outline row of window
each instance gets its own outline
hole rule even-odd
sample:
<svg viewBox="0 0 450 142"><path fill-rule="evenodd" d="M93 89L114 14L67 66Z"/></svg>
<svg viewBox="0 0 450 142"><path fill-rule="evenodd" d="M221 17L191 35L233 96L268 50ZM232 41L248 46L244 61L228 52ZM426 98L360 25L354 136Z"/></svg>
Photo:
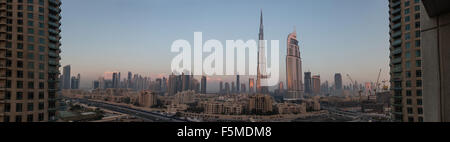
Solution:
<svg viewBox="0 0 450 142"><path fill-rule="evenodd" d="M422 77L422 70L416 70L415 78L416 77ZM411 71L407 71L405 72L406 74L406 78L411 78L412 76L412 75Z"/></svg>
<svg viewBox="0 0 450 142"><path fill-rule="evenodd" d="M44 121L44 113L39 113L38 116L38 121ZM22 122L22 117L21 115L17 115L16 117L15 115L15 122ZM27 115L27 122L33 122L33 120L34 116L30 114L31 115ZM4 116L4 121L2 122L11 122L10 119L11 119L10 116Z"/></svg>
<svg viewBox="0 0 450 142"><path fill-rule="evenodd" d="M27 28L27 34L35 34L35 30L32 28ZM24 31L23 27L17 27L17 32L20 33L24 33ZM40 36L45 36L45 31L43 30L39 30L38 33ZM12 32L13 30L12 26L7 26L7 32Z"/></svg>
<svg viewBox="0 0 450 142"><path fill-rule="evenodd" d="M29 20L34 19L35 15L34 17L34 13L27 13L27 17ZM17 12L17 18L22 18L24 17L24 13L22 12ZM38 17L39 21L44 21L45 17L44 19L44 15L39 15ZM8 17L13 17L13 12L8 11L7 14Z"/></svg>
<svg viewBox="0 0 450 142"><path fill-rule="evenodd" d="M23 104L21 103L16 103L15 106L16 106L15 108L15 112L33 111L35 111L35 109L34 109L36 104L34 103L27 103L27 108L25 111L23 108ZM11 104L7 103L4 106L4 112L9 112L13 111L11 109ZM44 102L40 102L36 105L38 106L37 110L44 110Z"/></svg>
<svg viewBox="0 0 450 142"><path fill-rule="evenodd" d="M411 80L407 80L406 82L405 80L405 86L409 88L412 87L412 81ZM422 80L416 80L415 88L416 87L422 87Z"/></svg>
<svg viewBox="0 0 450 142"><path fill-rule="evenodd" d="M413 108L409 107L407 109L407 113L410 114L414 114ZM423 113L423 108L417 108L417 113L420 115L424 114Z"/></svg>
<svg viewBox="0 0 450 142"><path fill-rule="evenodd" d="M5 94L5 100L12 100L10 99L18 100L22 100L24 99L23 92L16 92L15 98L12 98L11 92L10 91L6 91ZM27 97L28 100L34 100L35 98L35 92L28 92ZM39 100L45 99L44 92L39 92L38 97ZM49 97L53 97L56 95L49 95Z"/></svg>
<svg viewBox="0 0 450 142"><path fill-rule="evenodd" d="M422 99L416 99L416 104L419 105L423 105L423 103ZM413 100L411 99L407 99L407 105L413 105Z"/></svg>
<svg viewBox="0 0 450 142"><path fill-rule="evenodd" d="M421 56L421 50L416 50L415 53L415 57L420 58ZM405 53L405 58L410 59L411 57L411 53L412 52L408 51L406 52Z"/></svg>
<svg viewBox="0 0 450 142"><path fill-rule="evenodd" d="M33 4L36 0L27 0L25 1L29 4ZM44 0L38 0L39 4L39 5L43 6L44 4ZM17 3L24 3L24 0L16 0ZM7 0L8 3L12 3L14 1L12 0Z"/></svg>
<svg viewBox="0 0 450 142"><path fill-rule="evenodd" d="M16 81L16 86L15 88L19 89L23 89L24 87L24 81ZM27 88L30 89L35 89L35 82L31 81L27 83ZM5 86L5 88L12 88L12 82L11 80L7 80ZM38 85L38 89L45 89L45 83L43 82L39 82Z"/></svg>
<svg viewBox="0 0 450 142"><path fill-rule="evenodd" d="M35 36L27 36L27 41L30 42L34 42L36 41L34 37ZM44 38L38 38L38 42L41 44L46 44L46 39ZM19 34L18 36L17 34L17 41L24 41L24 36ZM12 40L13 37L12 34L7 34L6 37L7 40Z"/></svg>
<svg viewBox="0 0 450 142"><path fill-rule="evenodd" d="M35 55L37 55L32 52L28 52L30 53L27 53L27 58L25 59L31 60L35 60ZM24 57L24 52L18 51L19 52L15 52L17 53L16 56L18 59L23 59ZM8 50L7 52L6 50L6 56L4 57L8 58L12 57L12 51ZM39 61L45 61L45 55L39 54L38 58L39 56ZM31 50L33 49L31 46L31 49L29 48Z"/></svg>
<svg viewBox="0 0 450 142"><path fill-rule="evenodd" d="M34 62L27 62L27 69L33 70L35 69L35 65ZM22 61L17 61L16 67L19 68L24 68L24 62ZM38 64L38 69L42 71L45 70L45 64L41 63ZM12 67L12 61L10 60L6 60L6 67Z"/></svg>
<svg viewBox="0 0 450 142"><path fill-rule="evenodd" d="M422 60L416 60L415 63L415 67L419 67L418 68L422 67ZM405 64L406 69L411 69L411 61L406 61Z"/></svg>
<svg viewBox="0 0 450 142"><path fill-rule="evenodd" d="M402 90L397 90L393 92L395 93L394 96L402 96ZM422 95L422 90L418 89L417 91L416 89L416 97L421 97ZM410 89L406 90L406 96L411 97L412 97L412 90L408 90Z"/></svg>
<svg viewBox="0 0 450 142"><path fill-rule="evenodd" d="M24 71L19 71L21 70L17 71L16 76L16 77L20 79L20 78L24 78ZM29 79L35 79L35 73L33 72L28 72L27 77ZM37 79L43 79L41 80L45 79L45 74L43 72L39 72L38 75L39 78ZM7 70L6 72L6 76L4 77L12 77L12 72L11 70Z"/></svg>

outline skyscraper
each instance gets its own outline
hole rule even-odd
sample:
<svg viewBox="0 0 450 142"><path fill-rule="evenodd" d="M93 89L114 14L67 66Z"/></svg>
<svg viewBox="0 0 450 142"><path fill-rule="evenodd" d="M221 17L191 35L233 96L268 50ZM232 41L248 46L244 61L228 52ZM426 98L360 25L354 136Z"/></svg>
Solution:
<svg viewBox="0 0 450 142"><path fill-rule="evenodd" d="M57 106L56 99L56 92L58 89L58 82L60 62L60 14L60 0L50 0L40 1L36 0L32 1L2 0L0 4L0 54L3 58L0 58L0 71L2 75L6 73L6 76L0 78L0 84L1 88L0 95L0 122L33 122L54 121L56 118L56 110ZM32 73L42 78L20 78L16 76L8 75L8 71L14 72ZM13 56L16 54L32 54L36 57L43 54L43 58L23 59ZM37 68L26 68L18 66L12 66L10 65L23 64L28 65L33 63ZM68 75L66 81L70 83L70 75ZM14 53L12 57L6 53ZM35 48L24 48L31 47L32 44ZM28 31L25 35L23 31ZM68 84L67 88L71 88Z"/></svg>
<svg viewBox="0 0 450 142"><path fill-rule="evenodd" d="M63 89L70 89L71 87L71 66L69 65L65 66L63 68Z"/></svg>
<svg viewBox="0 0 450 142"><path fill-rule="evenodd" d="M321 91L321 83L320 76L318 75L316 75L312 77L313 87L313 94L316 95L320 95Z"/></svg>
<svg viewBox="0 0 450 142"><path fill-rule="evenodd" d="M254 93L255 89L255 83L254 78L249 78L249 93Z"/></svg>
<svg viewBox="0 0 450 142"><path fill-rule="evenodd" d="M342 75L340 73L336 73L334 78L335 82L335 91L336 95L343 95L343 88L342 84L343 86L342 79Z"/></svg>
<svg viewBox="0 0 450 142"><path fill-rule="evenodd" d="M288 35L287 44L286 68L286 73L287 91L287 98L296 99L301 97L303 91L302 78L302 64L301 60L299 47L299 43L297 39L297 34L294 28L294 32L293 32Z"/></svg>
<svg viewBox="0 0 450 142"><path fill-rule="evenodd" d="M240 77L241 76L237 75L236 80L236 92L238 92L239 94L240 90L240 84L241 86L240 81Z"/></svg>
<svg viewBox="0 0 450 142"><path fill-rule="evenodd" d="M390 12L390 46L391 88L392 88L391 92L394 96L393 115L393 119L396 121L411 122L418 122L423 121L423 108L421 103L410 103L413 102L422 101L422 59L420 53L421 53L420 20L420 0L389 0Z"/></svg>
<svg viewBox="0 0 450 142"><path fill-rule="evenodd" d="M311 72L305 72L305 84L304 82L305 88L305 92L306 94L310 94L314 93L312 91L312 81Z"/></svg>
<svg viewBox="0 0 450 142"><path fill-rule="evenodd" d="M219 93L223 93L224 89L223 91L223 82L221 80L220 84Z"/></svg>
<svg viewBox="0 0 450 142"><path fill-rule="evenodd" d="M206 76L202 76L201 81L201 92L202 94L206 94L207 88L206 89L207 85L207 77Z"/></svg>
<svg viewBox="0 0 450 142"><path fill-rule="evenodd" d="M265 47L264 34L263 15L262 10L261 13L260 21L259 38L258 56L258 60L257 75L256 88L258 93L269 93L268 86L265 86L262 81L266 80L267 76L266 67L266 58Z"/></svg>

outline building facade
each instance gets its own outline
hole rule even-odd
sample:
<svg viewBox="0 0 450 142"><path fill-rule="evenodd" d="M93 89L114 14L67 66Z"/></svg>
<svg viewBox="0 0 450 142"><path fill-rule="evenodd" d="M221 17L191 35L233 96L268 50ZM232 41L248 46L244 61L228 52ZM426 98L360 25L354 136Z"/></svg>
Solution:
<svg viewBox="0 0 450 142"><path fill-rule="evenodd" d="M389 0L390 14L390 62L391 72L390 70L391 78L391 93L394 94L393 101L393 118L395 121L406 122L420 122L424 120L423 116L422 95L422 67L421 44L421 38L420 33L421 26L420 22L421 12L420 0Z"/></svg>
<svg viewBox="0 0 450 142"><path fill-rule="evenodd" d="M36 122L55 121L57 104L56 101L56 93L58 90L60 59L60 10L61 0L0 0L0 98L0 122Z"/></svg>
<svg viewBox="0 0 450 142"><path fill-rule="evenodd" d="M302 70L302 63L300 55L300 51L299 42L297 39L297 32L294 30L295 31L288 35L287 44L286 68L286 72L287 94L287 98L294 99L300 98L303 93Z"/></svg>

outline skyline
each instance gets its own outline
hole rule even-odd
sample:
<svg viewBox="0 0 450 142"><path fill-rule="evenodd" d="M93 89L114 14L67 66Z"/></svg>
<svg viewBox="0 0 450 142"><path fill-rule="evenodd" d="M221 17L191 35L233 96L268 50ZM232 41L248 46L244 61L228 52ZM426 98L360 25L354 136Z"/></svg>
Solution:
<svg viewBox="0 0 450 142"><path fill-rule="evenodd" d="M104 4L104 0L90 1L91 5L84 5L83 0L77 1L63 1L62 23L62 65L72 65L72 72L82 74L81 88L91 87L92 80L98 79L104 72L118 71L125 73L129 71L147 76L151 75L154 79L158 74L170 75L170 59L177 54L170 52L170 46L174 40L186 39L192 42L193 33L199 31L204 32L204 40L216 39L220 41L241 39L246 40L257 39L260 9L264 10L265 37L269 40L280 40L280 81L285 82L286 39L295 26L298 33L304 72L310 71L315 75L320 74L323 81L333 82L334 73L350 74L354 79L361 83L376 80L379 69L383 68L382 80L388 80L389 76L389 34L387 6L389 2L380 0L374 1L347 0L338 2L331 0L327 2L303 1L289 1L273 3L265 1L258 3L247 1L237 4L233 1L227 3L214 1L210 2L198 1L189 3L180 1L144 1L138 0L132 1L114 0ZM345 8L346 4L356 9L353 10ZM224 79L232 81L235 77L229 77ZM84 12L79 11L80 6L83 6ZM344 84L349 83L344 76ZM232 6L234 11L226 10ZM218 86L216 81L211 87ZM124 11L115 11L120 7ZM167 60L167 62L159 62L159 60ZM322 42L324 38L329 42ZM220 80L213 77L211 80ZM357 8L361 9L356 14ZM375 27L370 29L365 27ZM95 34L91 32L95 29ZM325 50L330 52L320 52ZM78 57L83 54L83 58Z"/></svg>

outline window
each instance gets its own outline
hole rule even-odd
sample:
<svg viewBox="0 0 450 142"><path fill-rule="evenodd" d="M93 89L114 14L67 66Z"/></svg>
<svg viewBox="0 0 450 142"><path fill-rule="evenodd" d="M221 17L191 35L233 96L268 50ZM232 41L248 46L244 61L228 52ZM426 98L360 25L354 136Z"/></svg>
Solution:
<svg viewBox="0 0 450 142"><path fill-rule="evenodd" d="M38 116L38 121L44 121L44 114L43 113L39 113Z"/></svg>
<svg viewBox="0 0 450 142"><path fill-rule="evenodd" d="M17 84L16 83L17 88L22 89L23 87L23 81L18 81L16 82Z"/></svg>
<svg viewBox="0 0 450 142"><path fill-rule="evenodd" d="M11 105L8 103L6 103L4 107L4 112L11 112Z"/></svg>
<svg viewBox="0 0 450 142"><path fill-rule="evenodd" d="M422 80L417 80L416 83L416 87L422 87Z"/></svg>
<svg viewBox="0 0 450 142"><path fill-rule="evenodd" d="M408 23L406 26L405 24L405 30L408 31L412 28L411 27Z"/></svg>
<svg viewBox="0 0 450 142"><path fill-rule="evenodd" d="M407 105L412 105L412 100L411 99L407 99Z"/></svg>
<svg viewBox="0 0 450 142"><path fill-rule="evenodd" d="M29 79L34 79L34 72L28 72L28 76L27 74L28 78Z"/></svg>
<svg viewBox="0 0 450 142"><path fill-rule="evenodd" d="M22 112L22 104L21 103L17 103L16 106L16 112Z"/></svg>
<svg viewBox="0 0 450 142"><path fill-rule="evenodd" d="M405 53L405 57L408 59L412 58L411 57L411 55L409 51Z"/></svg>
<svg viewBox="0 0 450 142"><path fill-rule="evenodd" d="M404 13L405 15L410 13L410 9L408 8L404 10Z"/></svg>
<svg viewBox="0 0 450 142"><path fill-rule="evenodd" d="M34 104L32 103L28 103L27 106L27 110L29 111L33 111L34 107Z"/></svg>
<svg viewBox="0 0 450 142"><path fill-rule="evenodd" d="M33 115L31 114L29 115L27 115L27 122L33 122Z"/></svg>
<svg viewBox="0 0 450 142"><path fill-rule="evenodd" d="M416 77L422 77L422 71L421 70L417 70L416 73Z"/></svg>
<svg viewBox="0 0 450 142"><path fill-rule="evenodd" d="M413 77L412 76L411 72L409 71L406 72L406 77L409 78Z"/></svg>
<svg viewBox="0 0 450 142"><path fill-rule="evenodd" d="M23 92L16 92L16 100L23 100Z"/></svg>
<svg viewBox="0 0 450 142"><path fill-rule="evenodd" d="M423 108L418 108L418 114L423 114Z"/></svg>
<svg viewBox="0 0 450 142"><path fill-rule="evenodd" d="M405 18L405 22L409 22L410 20L410 16L406 16Z"/></svg>
<svg viewBox="0 0 450 142"><path fill-rule="evenodd" d="M30 89L34 89L34 82L28 82L28 88Z"/></svg>
<svg viewBox="0 0 450 142"><path fill-rule="evenodd" d="M24 74L23 76L23 71L17 71L17 78L23 78Z"/></svg>
<svg viewBox="0 0 450 142"><path fill-rule="evenodd" d="M44 108L44 104L45 103L41 102L39 104L39 108L38 106L39 110L43 110Z"/></svg>
<svg viewBox="0 0 450 142"><path fill-rule="evenodd" d="M34 92L28 92L28 98L29 100L33 100L34 98Z"/></svg>
<svg viewBox="0 0 450 142"><path fill-rule="evenodd" d="M416 60L416 67L422 67L422 61L420 60Z"/></svg>
<svg viewBox="0 0 450 142"><path fill-rule="evenodd" d="M22 122L22 116L16 116L16 122Z"/></svg>
<svg viewBox="0 0 450 142"><path fill-rule="evenodd" d="M421 57L421 50L416 50L416 57Z"/></svg>
<svg viewBox="0 0 450 142"><path fill-rule="evenodd" d="M39 99L44 99L44 92L39 92Z"/></svg>
<svg viewBox="0 0 450 142"><path fill-rule="evenodd" d="M411 64L410 61L406 61L408 62L405 62L406 69L410 69L411 68Z"/></svg>
<svg viewBox="0 0 450 142"><path fill-rule="evenodd" d="M412 91L411 90L407 90L406 92L406 96L412 96Z"/></svg>
<svg viewBox="0 0 450 142"><path fill-rule="evenodd" d="M406 87L412 87L412 85L411 81L406 81Z"/></svg>
<svg viewBox="0 0 450 142"><path fill-rule="evenodd" d="M417 99L417 105L422 105L423 103L422 99Z"/></svg>
<svg viewBox="0 0 450 142"><path fill-rule="evenodd" d="M422 90L417 90L416 93L417 96L422 96Z"/></svg>
<svg viewBox="0 0 450 142"><path fill-rule="evenodd" d="M413 109L409 107L407 109L408 114L413 114Z"/></svg>
<svg viewBox="0 0 450 142"><path fill-rule="evenodd" d="M415 42L415 46L418 47L422 46L421 45L421 44L420 40L416 40Z"/></svg>

